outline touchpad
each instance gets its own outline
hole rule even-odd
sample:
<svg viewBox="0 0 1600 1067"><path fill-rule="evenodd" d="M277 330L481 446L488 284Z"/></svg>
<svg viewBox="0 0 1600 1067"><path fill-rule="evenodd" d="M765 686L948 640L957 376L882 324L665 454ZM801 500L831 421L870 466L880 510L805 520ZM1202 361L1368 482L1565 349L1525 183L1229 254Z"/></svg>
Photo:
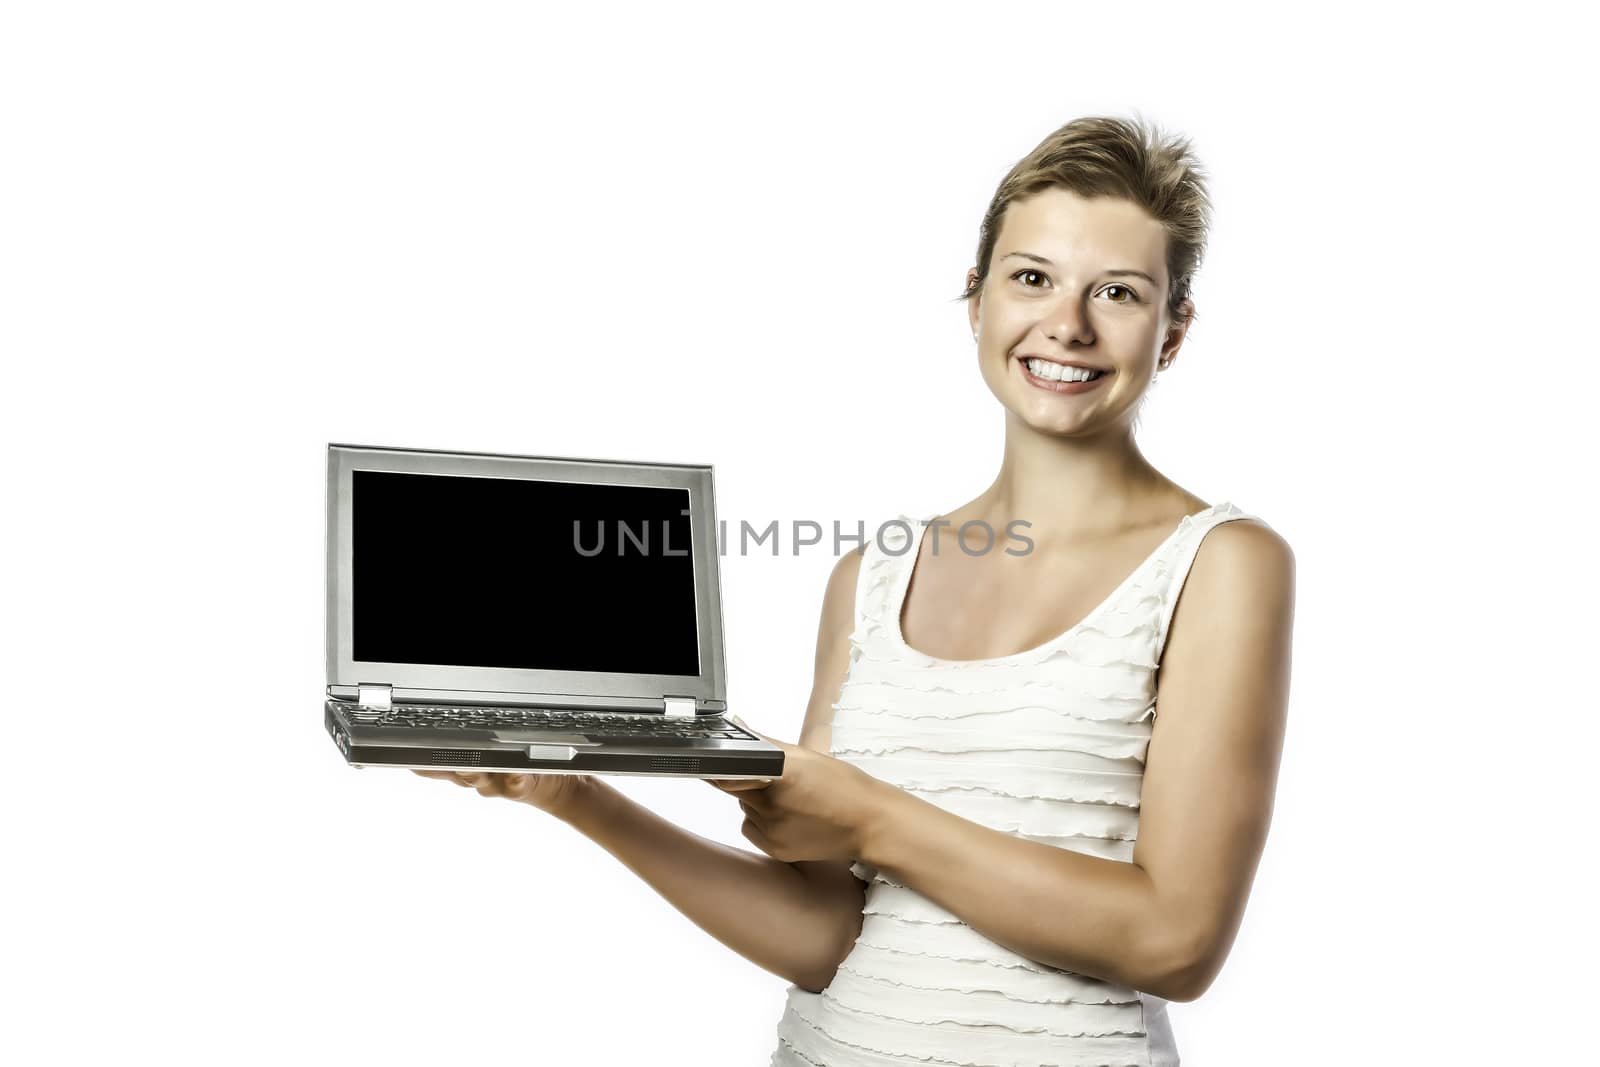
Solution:
<svg viewBox="0 0 1600 1067"><path fill-rule="evenodd" d="M497 728L492 731L493 738L497 741L518 745L545 744L598 747L601 743L581 734L568 731L544 730L533 728Z"/></svg>

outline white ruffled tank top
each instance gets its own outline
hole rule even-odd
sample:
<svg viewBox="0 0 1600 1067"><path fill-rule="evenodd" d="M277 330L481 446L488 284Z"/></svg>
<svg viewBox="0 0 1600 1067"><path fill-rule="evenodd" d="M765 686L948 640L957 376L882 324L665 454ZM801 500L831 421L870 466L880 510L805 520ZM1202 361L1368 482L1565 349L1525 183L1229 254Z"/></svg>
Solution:
<svg viewBox="0 0 1600 1067"><path fill-rule="evenodd" d="M834 711L831 754L948 811L1007 834L1129 863L1138 831L1144 760L1155 717L1155 675L1179 593L1205 533L1220 523L1251 516L1225 501L1186 517L1124 582L1076 626L1034 649L1002 658L954 661L925 656L905 644L898 621L927 522L902 515L865 548L858 578L849 667ZM861 933L828 987L818 994L790 985L770 1067L936 1067L977 1065L1015 1067L1171 1067L1180 1063L1164 1000L1128 987L1034 962L991 941L920 894L857 862L851 870L868 884Z"/></svg>

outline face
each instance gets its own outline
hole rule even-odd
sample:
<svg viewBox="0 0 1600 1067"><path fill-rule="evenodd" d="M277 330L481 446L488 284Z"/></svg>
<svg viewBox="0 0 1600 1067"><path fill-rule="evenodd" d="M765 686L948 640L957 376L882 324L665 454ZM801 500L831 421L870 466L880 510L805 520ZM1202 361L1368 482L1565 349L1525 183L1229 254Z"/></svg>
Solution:
<svg viewBox="0 0 1600 1067"><path fill-rule="evenodd" d="M1159 223L1130 201L1107 197L1085 198L1062 188L1049 188L1007 206L983 289L969 301L969 315L978 344L980 369L987 384L1014 418L1043 433L1078 436L1130 425L1161 361L1172 358L1183 341L1183 327L1170 324L1167 313L1166 233ZM1100 373L1091 381L1075 382L1069 366L1082 366Z"/></svg>

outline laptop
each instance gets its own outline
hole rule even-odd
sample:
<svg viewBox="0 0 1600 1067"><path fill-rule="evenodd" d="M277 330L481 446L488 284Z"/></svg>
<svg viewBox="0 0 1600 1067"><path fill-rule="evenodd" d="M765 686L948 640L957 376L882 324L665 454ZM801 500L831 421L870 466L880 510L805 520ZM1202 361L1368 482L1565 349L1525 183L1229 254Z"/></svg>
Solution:
<svg viewBox="0 0 1600 1067"><path fill-rule="evenodd" d="M728 718L712 466L506 455L332 444L328 445L326 729L350 766L690 777L728 779L781 777L784 753Z"/></svg>

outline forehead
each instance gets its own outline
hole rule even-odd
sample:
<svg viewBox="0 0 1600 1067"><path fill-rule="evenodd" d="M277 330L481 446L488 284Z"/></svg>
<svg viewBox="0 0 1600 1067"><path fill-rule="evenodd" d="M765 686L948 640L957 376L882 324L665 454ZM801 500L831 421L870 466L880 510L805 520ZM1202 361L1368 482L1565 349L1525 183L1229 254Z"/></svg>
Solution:
<svg viewBox="0 0 1600 1067"><path fill-rule="evenodd" d="M1015 201L1007 206L993 252L996 260L1010 252L1024 251L1064 264L1077 264L1087 268L1140 269L1158 278L1164 278L1166 237L1163 226L1132 201L1110 197L1085 198L1067 189L1052 187Z"/></svg>

